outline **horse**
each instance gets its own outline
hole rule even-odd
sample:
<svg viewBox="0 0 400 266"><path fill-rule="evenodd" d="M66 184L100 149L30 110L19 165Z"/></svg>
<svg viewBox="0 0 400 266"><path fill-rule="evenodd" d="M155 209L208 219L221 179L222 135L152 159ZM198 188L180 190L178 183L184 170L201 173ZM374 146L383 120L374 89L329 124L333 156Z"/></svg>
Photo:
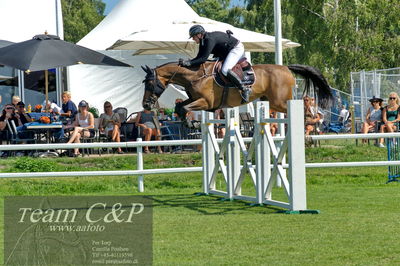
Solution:
<svg viewBox="0 0 400 266"><path fill-rule="evenodd" d="M213 69L216 62L208 61L198 66L182 67L176 62L171 62L158 66L153 69L147 66L141 68L146 72L146 76L143 82L145 86L145 91L142 102L143 107L149 109L154 108L156 101L164 91L169 84L176 84L184 87L189 97L182 105L185 111L194 111L198 110L213 111L220 108L227 107L235 107L243 104L241 95L238 89L231 88L224 94L224 88L218 85L214 80L214 76ZM276 111L286 113L287 109L287 101L292 99L292 91L295 86L295 78L292 72L301 76L305 79L305 92L310 92L312 82L318 103L321 107L325 107L329 105L333 98L330 86L320 71L314 67L303 65L291 65L287 66L268 64L253 65L253 69L256 77L249 100L252 101L259 98L262 100L268 100L270 104L270 108Z"/></svg>

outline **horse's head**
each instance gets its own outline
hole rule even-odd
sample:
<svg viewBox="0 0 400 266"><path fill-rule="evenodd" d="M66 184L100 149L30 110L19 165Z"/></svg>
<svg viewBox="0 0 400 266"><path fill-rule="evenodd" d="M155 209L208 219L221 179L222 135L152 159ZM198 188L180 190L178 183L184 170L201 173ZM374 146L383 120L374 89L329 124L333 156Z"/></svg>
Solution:
<svg viewBox="0 0 400 266"><path fill-rule="evenodd" d="M143 97L142 104L143 108L148 110L152 109L160 96L164 91L165 87L157 77L157 74L155 70L146 65L146 67L141 66L143 67L141 68L146 72L146 76L143 82L145 85L145 92Z"/></svg>

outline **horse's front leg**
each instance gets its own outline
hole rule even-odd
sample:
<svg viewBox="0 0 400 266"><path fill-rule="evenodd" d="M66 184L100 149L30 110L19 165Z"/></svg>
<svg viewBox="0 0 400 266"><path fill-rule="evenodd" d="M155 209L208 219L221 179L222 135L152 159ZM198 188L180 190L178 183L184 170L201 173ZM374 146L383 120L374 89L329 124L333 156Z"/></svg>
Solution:
<svg viewBox="0 0 400 266"><path fill-rule="evenodd" d="M210 108L210 106L208 102L204 98L200 98L184 106L184 109L187 111L192 111L205 110L209 110Z"/></svg>

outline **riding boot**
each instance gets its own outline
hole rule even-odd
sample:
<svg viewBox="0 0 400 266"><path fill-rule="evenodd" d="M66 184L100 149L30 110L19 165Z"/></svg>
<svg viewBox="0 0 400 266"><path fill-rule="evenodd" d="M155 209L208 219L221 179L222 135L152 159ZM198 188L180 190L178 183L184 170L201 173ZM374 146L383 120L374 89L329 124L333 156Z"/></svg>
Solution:
<svg viewBox="0 0 400 266"><path fill-rule="evenodd" d="M249 102L249 97L251 93L251 89L248 87L243 85L240 78L237 75L234 71L230 70L228 70L227 76L232 83L240 90L242 91L241 96L242 94L242 97L245 102Z"/></svg>

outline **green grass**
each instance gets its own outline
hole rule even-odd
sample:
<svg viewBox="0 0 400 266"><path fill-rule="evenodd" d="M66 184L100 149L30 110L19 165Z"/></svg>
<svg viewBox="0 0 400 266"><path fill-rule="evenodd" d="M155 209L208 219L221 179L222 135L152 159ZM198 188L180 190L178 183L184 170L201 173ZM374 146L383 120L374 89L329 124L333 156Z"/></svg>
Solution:
<svg viewBox="0 0 400 266"><path fill-rule="evenodd" d="M395 251L398 245L398 222L400 215L400 185L396 183L384 184L387 180L387 167L328 168L307 170L307 196L309 209L317 209L322 212L317 215L290 215L277 213L278 208L262 206L252 207L240 201L219 201L217 197L192 195L201 191L201 173L154 175L145 176L145 194L151 197L154 202L153 252L155 265L398 265L400 261L400 254ZM0 195L138 195L136 179L131 177L114 177L45 178L27 179L0 179ZM26 163L31 172L50 168L59 171L84 170L110 170L135 169L136 157L132 156L113 157L42 159L29 159ZM323 142L322 148L309 148L306 152L307 162L386 160L386 150L370 146L355 146L352 141ZM176 167L189 167L201 165L201 154L169 155L145 155L145 168ZM0 160L1 172L14 172L21 171L21 159ZM244 191L251 192L252 186L248 180L244 184ZM283 195L282 190L276 187L274 193ZM2 235L4 225L0 222ZM224 186L219 179L217 185Z"/></svg>

